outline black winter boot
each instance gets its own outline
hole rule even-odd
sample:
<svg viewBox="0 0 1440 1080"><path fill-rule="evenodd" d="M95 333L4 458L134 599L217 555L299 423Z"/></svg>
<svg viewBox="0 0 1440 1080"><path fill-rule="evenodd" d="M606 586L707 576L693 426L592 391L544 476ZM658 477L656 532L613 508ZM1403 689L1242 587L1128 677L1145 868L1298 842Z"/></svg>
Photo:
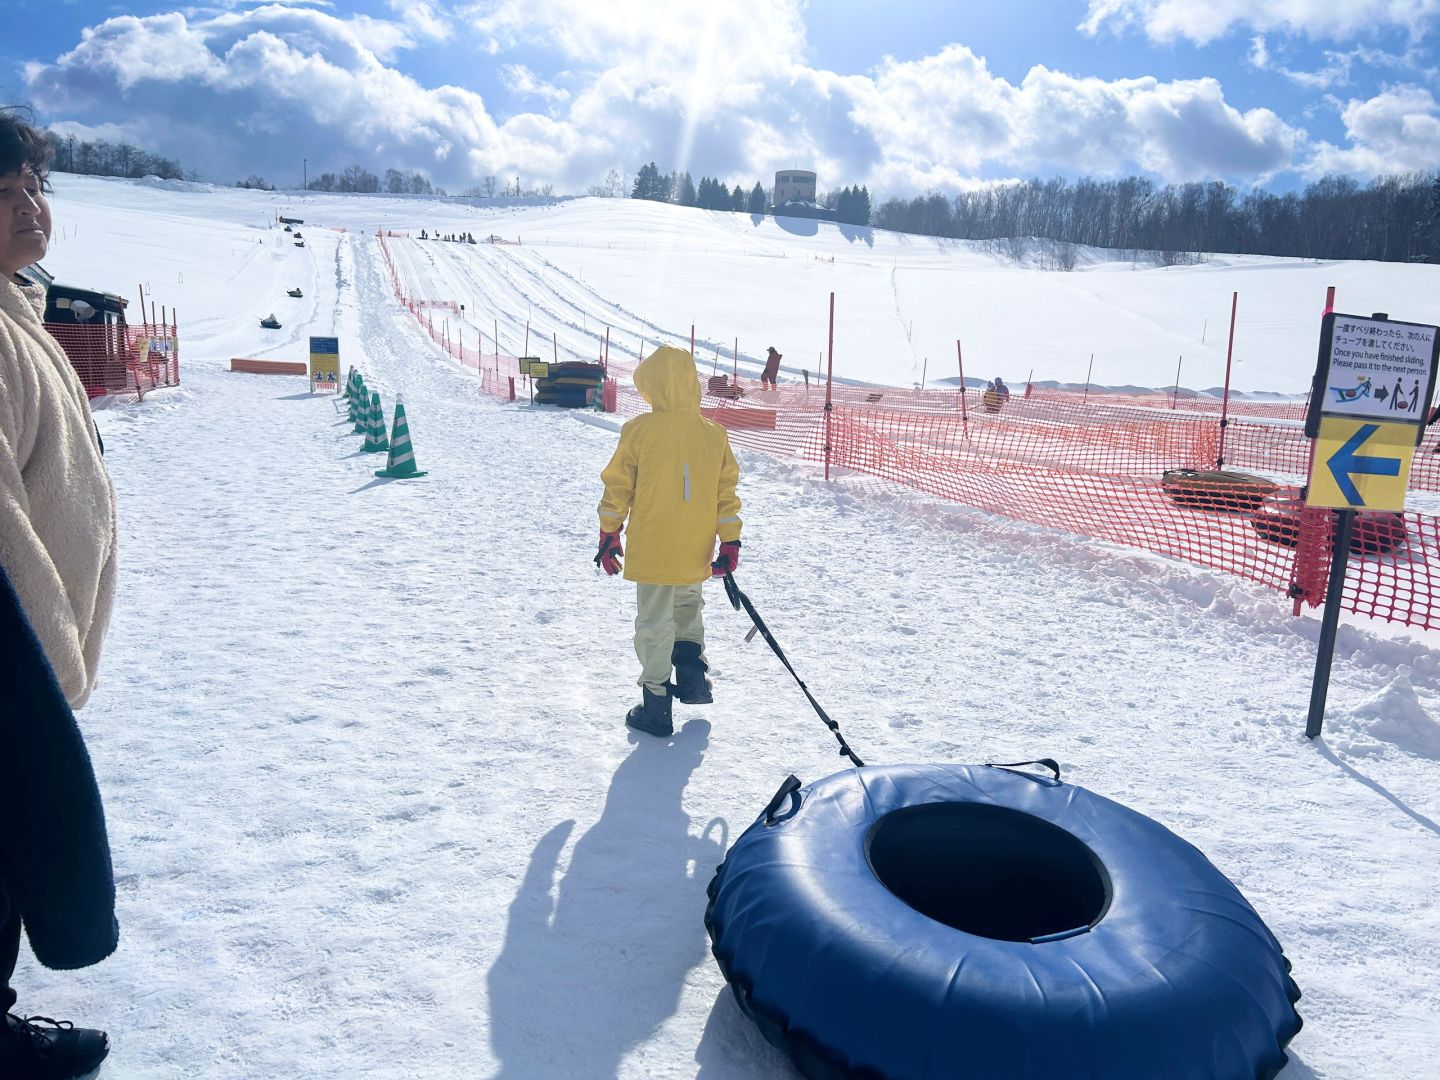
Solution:
<svg viewBox="0 0 1440 1080"><path fill-rule="evenodd" d="M702 650L700 643L689 641L676 641L672 650L672 661L675 671L675 696L684 704L707 704L713 702L712 686L707 676L708 665L701 656Z"/></svg>
<svg viewBox="0 0 1440 1080"><path fill-rule="evenodd" d="M71 1080L94 1070L109 1052L108 1036L102 1031L75 1027L68 1022L58 1022L39 1016L22 1019L12 1014L6 1014L4 1031L0 1035L0 1075L9 1080Z"/></svg>
<svg viewBox="0 0 1440 1080"><path fill-rule="evenodd" d="M671 709L674 686L666 683L667 694L661 695L653 694L648 687L642 686L643 703L632 708L626 718L626 725L633 729L659 737L669 737L674 733L671 718Z"/></svg>

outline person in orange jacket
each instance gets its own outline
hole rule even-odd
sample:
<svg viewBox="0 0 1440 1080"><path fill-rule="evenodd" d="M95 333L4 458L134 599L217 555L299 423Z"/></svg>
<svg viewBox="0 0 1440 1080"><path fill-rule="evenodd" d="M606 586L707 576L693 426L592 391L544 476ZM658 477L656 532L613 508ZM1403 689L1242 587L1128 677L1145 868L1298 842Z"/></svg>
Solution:
<svg viewBox="0 0 1440 1080"><path fill-rule="evenodd" d="M662 345L635 369L635 386L652 410L628 421L622 429L618 447L601 475L605 491L599 506L600 541L595 561L609 576L621 572L638 586L634 647L641 666L642 703L629 710L627 726L662 738L672 734L672 697L691 705L713 701L704 644L702 584L711 577L720 577L739 566L742 524L736 488L740 473L724 428L700 415L701 390L693 355L682 349ZM629 556L624 561L620 535L628 521Z"/></svg>

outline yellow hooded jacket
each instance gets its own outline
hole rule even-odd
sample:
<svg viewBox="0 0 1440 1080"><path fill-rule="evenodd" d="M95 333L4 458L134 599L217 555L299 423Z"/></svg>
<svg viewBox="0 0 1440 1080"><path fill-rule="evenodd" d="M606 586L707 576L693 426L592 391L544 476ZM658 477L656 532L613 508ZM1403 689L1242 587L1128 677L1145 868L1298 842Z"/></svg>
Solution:
<svg viewBox="0 0 1440 1080"><path fill-rule="evenodd" d="M602 531L617 531L629 516L625 545L624 578L646 584L681 585L700 583L710 576L717 535L721 541L738 540L741 534L740 501L736 493L739 471L724 428L700 415L701 392L693 356L681 349L663 345L638 365L633 381L653 411L630 419L623 427L617 450L601 475L605 490L598 512Z"/></svg>

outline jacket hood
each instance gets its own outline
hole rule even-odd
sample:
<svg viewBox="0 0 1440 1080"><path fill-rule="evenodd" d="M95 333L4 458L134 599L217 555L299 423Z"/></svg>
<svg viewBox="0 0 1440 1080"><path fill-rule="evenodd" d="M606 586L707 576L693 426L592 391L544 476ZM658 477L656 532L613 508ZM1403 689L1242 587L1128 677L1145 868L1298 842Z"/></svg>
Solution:
<svg viewBox="0 0 1440 1080"><path fill-rule="evenodd" d="M670 346L661 346L637 366L633 377L637 390L656 412L686 412L698 415L701 396L697 371L693 357L688 351Z"/></svg>

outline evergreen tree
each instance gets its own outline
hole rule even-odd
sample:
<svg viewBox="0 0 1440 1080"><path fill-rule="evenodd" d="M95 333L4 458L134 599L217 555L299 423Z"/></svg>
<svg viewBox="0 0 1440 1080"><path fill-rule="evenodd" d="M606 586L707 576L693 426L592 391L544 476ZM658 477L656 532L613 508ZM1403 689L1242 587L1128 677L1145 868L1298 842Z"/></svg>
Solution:
<svg viewBox="0 0 1440 1080"><path fill-rule="evenodd" d="M730 194L727 209L734 211L743 211L746 206L746 195L741 186L737 183Z"/></svg>
<svg viewBox="0 0 1440 1080"><path fill-rule="evenodd" d="M757 181L749 196L749 202L748 209L751 214L764 214L766 207L766 199L763 187L759 181Z"/></svg>
<svg viewBox="0 0 1440 1080"><path fill-rule="evenodd" d="M663 200L661 177L656 163L652 161L639 170L632 190L631 197L637 199L644 199L654 201Z"/></svg>
<svg viewBox="0 0 1440 1080"><path fill-rule="evenodd" d="M702 208L714 210L725 209L728 204L728 194L723 186L718 180L708 177L702 177L700 187L697 193L696 205Z"/></svg>
<svg viewBox="0 0 1440 1080"><path fill-rule="evenodd" d="M697 192L688 170L680 175L679 184L676 200L680 206L695 206L697 202Z"/></svg>

